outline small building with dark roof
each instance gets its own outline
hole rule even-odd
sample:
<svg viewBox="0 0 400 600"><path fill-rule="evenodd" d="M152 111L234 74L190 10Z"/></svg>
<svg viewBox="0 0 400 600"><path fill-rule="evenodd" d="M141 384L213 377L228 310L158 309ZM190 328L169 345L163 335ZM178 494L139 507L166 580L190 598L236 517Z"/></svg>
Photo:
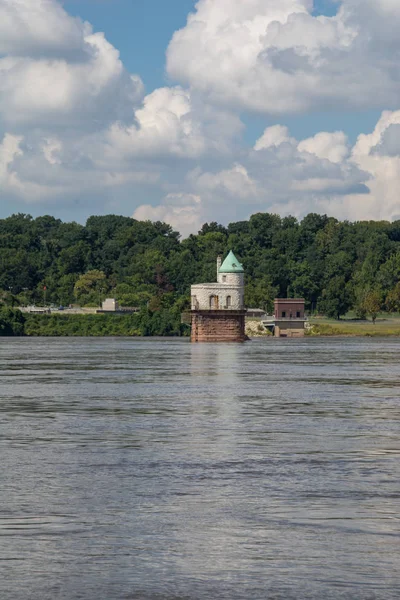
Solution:
<svg viewBox="0 0 400 600"><path fill-rule="evenodd" d="M264 326L272 331L275 337L303 337L305 334L305 324L307 321L305 314L305 300L302 298L277 298L274 302L274 316L266 318L263 322Z"/></svg>

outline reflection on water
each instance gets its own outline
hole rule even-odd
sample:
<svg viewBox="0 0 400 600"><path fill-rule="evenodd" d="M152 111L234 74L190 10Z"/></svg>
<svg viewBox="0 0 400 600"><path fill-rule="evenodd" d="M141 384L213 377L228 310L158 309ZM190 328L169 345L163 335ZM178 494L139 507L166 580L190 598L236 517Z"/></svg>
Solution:
<svg viewBox="0 0 400 600"><path fill-rule="evenodd" d="M398 599L400 595L400 405L400 340L261 340L242 345L191 345L185 340L77 339L0 340L0 448L2 465L0 503L0 600L106 599L167 600L210 599Z"/></svg>

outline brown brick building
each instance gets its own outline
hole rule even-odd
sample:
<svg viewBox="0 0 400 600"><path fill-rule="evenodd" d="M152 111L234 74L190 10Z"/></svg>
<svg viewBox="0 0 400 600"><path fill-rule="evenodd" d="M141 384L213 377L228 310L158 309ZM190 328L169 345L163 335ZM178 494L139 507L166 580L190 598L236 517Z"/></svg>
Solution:
<svg viewBox="0 0 400 600"><path fill-rule="evenodd" d="M263 324L268 328L270 328L276 337L303 337L305 333L305 323L307 320L305 316L305 300L301 298L296 298L292 299L287 298L283 299L275 299L274 306L274 315L266 320Z"/></svg>

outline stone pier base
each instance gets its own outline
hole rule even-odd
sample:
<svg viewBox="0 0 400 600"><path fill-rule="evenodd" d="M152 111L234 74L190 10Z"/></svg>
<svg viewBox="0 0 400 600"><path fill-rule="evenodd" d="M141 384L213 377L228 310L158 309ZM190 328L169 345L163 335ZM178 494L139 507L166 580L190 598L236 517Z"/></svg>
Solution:
<svg viewBox="0 0 400 600"><path fill-rule="evenodd" d="M198 310L191 313L191 342L243 342L248 339L245 333L245 310L206 310L202 311Z"/></svg>

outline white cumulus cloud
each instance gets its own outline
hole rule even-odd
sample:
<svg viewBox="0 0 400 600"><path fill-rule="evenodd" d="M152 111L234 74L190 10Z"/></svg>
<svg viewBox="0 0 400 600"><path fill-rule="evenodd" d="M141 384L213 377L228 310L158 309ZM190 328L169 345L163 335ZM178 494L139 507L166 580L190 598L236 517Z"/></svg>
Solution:
<svg viewBox="0 0 400 600"><path fill-rule="evenodd" d="M254 148L257 151L280 145L291 140L289 135L289 131L287 127L279 125L275 125L270 127L265 130L263 134L256 142Z"/></svg>
<svg viewBox="0 0 400 600"><path fill-rule="evenodd" d="M29 55L61 57L82 51L84 31L85 27L82 22L69 16L59 3L50 0L0 0L0 53L6 54L10 53L16 56L25 56Z"/></svg>
<svg viewBox="0 0 400 600"><path fill-rule="evenodd" d="M102 33L94 33L90 25L69 16L56 0L0 0L0 120L7 126L33 127L55 125L68 127L77 126L81 129L93 129L97 121L107 123L111 120L131 118L134 104L141 100L143 93L143 85L140 77L129 75L124 68L117 49L110 44Z"/></svg>
<svg viewBox="0 0 400 600"><path fill-rule="evenodd" d="M400 219L400 200L398 191L400 187L400 147L397 147L397 153L393 152L393 146L387 147L387 139L393 128L398 132L400 123L400 110L396 111L385 111L371 134L364 134L360 135L352 151L352 161L369 174L368 186L370 190L370 194L362 200L357 196L349 198L350 218L358 219L360 214L365 218L384 219L388 220Z"/></svg>
<svg viewBox="0 0 400 600"><path fill-rule="evenodd" d="M137 208L133 214L132 217L138 220L146 220L167 222L184 236L197 231L201 228L202 222L202 202L200 196L187 193L169 193L163 200L162 204L156 206L148 205L142 205Z"/></svg>
<svg viewBox="0 0 400 600"><path fill-rule="evenodd" d="M322 159L324 158L333 163L341 163L349 153L349 146L347 137L342 131L332 133L326 132L321 132L315 135L314 137L303 140L298 145L299 152L307 152L316 156Z"/></svg>
<svg viewBox="0 0 400 600"><path fill-rule="evenodd" d="M213 101L254 111L275 114L306 111L315 108L358 108L388 106L397 106L400 90L400 77L398 67L400 13L398 0L343 0L337 14L331 17L312 15L313 2L306 0L198 0L195 13L190 15L186 26L174 34L167 53L167 66L170 76L200 91Z"/></svg>
<svg viewBox="0 0 400 600"><path fill-rule="evenodd" d="M156 90L144 99L143 107L137 110L135 114L135 123L125 127L120 124L114 124L108 135L110 147L117 149L124 153L145 156L155 156L161 154L169 154L183 157L200 155L204 152L206 143L202 130L202 123L193 116L190 98L190 92L179 87L174 88L161 88Z"/></svg>
<svg viewBox="0 0 400 600"><path fill-rule="evenodd" d="M161 87L145 95L140 76L127 72L116 49L101 32L95 32L90 24L69 15L58 0L0 0L0 203L11 207L13 201L36 205L48 213L60 206L78 206L81 215L111 209L143 219L165 220L185 234L198 230L205 221L227 222L244 219L256 211L270 211L301 216L310 211L325 212L341 218L399 218L400 210L397 193L400 183L400 73L398 68L400 13L399 0L343 0L335 17L314 16L312 0L199 0L185 27L174 35L167 56L168 74L180 83ZM244 136L246 109L271 115L281 113L372 106L386 107L373 132L361 134L353 147L344 131L321 131L297 140L286 125L276 123L264 130L254 144Z"/></svg>

